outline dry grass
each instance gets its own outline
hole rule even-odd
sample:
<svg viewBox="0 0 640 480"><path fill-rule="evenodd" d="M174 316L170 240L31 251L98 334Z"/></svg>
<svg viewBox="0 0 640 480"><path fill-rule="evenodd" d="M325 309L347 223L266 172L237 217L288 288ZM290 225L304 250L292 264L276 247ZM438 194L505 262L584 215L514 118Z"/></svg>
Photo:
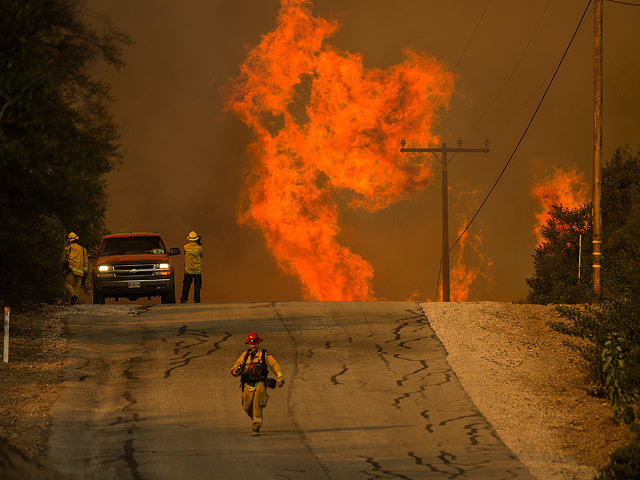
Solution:
<svg viewBox="0 0 640 480"><path fill-rule="evenodd" d="M59 386L62 379L62 367L67 349L64 327L64 308L44 306L36 310L11 313L9 363L0 363L0 435L32 458L41 458L44 453L49 409L59 394Z"/></svg>

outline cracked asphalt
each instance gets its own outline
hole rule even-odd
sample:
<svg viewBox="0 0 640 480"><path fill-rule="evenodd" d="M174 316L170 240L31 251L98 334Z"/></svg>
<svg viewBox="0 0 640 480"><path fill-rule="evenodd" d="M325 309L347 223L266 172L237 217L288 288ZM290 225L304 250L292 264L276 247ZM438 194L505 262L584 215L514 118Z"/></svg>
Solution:
<svg viewBox="0 0 640 480"><path fill-rule="evenodd" d="M446 353L417 302L266 302L262 303L160 305L140 310L141 314L106 317L79 314L69 319L70 352L65 367L62 394L52 408L47 460L53 467L74 478L151 479L241 478L306 479L466 479L533 479L525 467L514 457L464 391L447 362ZM284 388L271 390L261 437L250 436L250 421L241 408L238 379L228 374L232 364L245 348L244 341L249 331L257 331L265 340L262 346L277 358L287 379Z"/></svg>

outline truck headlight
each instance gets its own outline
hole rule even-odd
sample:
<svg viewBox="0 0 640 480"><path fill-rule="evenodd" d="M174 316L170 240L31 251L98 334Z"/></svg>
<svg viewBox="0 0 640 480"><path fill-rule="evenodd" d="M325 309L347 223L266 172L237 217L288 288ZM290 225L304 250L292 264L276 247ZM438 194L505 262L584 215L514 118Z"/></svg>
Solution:
<svg viewBox="0 0 640 480"><path fill-rule="evenodd" d="M98 271L101 272L106 272L110 270L112 268L108 265L101 265L98 267Z"/></svg>
<svg viewBox="0 0 640 480"><path fill-rule="evenodd" d="M162 263L158 265L158 268L161 269L169 269L170 267L171 266L167 263Z"/></svg>

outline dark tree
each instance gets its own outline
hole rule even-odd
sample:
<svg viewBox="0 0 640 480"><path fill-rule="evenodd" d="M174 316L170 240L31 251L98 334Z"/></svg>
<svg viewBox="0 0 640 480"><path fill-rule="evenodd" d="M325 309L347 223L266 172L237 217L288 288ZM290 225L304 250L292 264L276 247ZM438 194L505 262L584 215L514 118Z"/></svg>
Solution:
<svg viewBox="0 0 640 480"><path fill-rule="evenodd" d="M118 134L107 109L109 86L93 78L90 70L95 61L102 60L118 69L122 66L121 47L131 43L127 35L106 28L100 35L91 27L79 3L74 0L2 0L0 7L0 300L12 303L50 300L58 295L61 282L59 259L66 232L74 231L80 235L82 243L90 249L104 232L106 196L105 175L119 158Z"/></svg>
<svg viewBox="0 0 640 480"><path fill-rule="evenodd" d="M602 276L603 288L607 295L619 295L627 297L640 294L640 152L632 152L629 146L618 148L610 160L602 169L602 233L603 241Z"/></svg>
<svg viewBox="0 0 640 480"><path fill-rule="evenodd" d="M526 302L539 304L556 303L579 303L587 301L591 295L592 283L591 272L592 264L590 252L591 248L591 208L589 204L576 209L566 209L560 206L554 206L547 224L542 229L543 243L535 249L534 262L535 270L534 275L526 280L530 290ZM578 275L580 264L580 277Z"/></svg>

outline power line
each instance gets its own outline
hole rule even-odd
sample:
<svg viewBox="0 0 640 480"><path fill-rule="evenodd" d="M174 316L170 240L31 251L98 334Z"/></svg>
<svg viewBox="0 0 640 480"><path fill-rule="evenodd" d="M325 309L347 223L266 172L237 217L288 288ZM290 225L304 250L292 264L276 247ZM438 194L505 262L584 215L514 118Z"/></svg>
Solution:
<svg viewBox="0 0 640 480"><path fill-rule="evenodd" d="M460 54L456 63L452 71L455 72L462 58L466 52L470 45L487 11L492 0L488 0L488 1L480 17L477 22L475 27L468 40L465 46Z"/></svg>
<svg viewBox="0 0 640 480"><path fill-rule="evenodd" d="M501 132L517 118L520 114L530 103L538 94L540 91L544 90L545 85L547 84L552 75L551 71L543 80L533 91L526 101L521 104L521 105L511 116L504 124L503 128L498 132Z"/></svg>
<svg viewBox="0 0 640 480"><path fill-rule="evenodd" d="M439 291L440 278L442 270L442 259L441 257L440 264L438 274L438 278L436 284L436 292L434 297L437 302Z"/></svg>
<svg viewBox="0 0 640 480"><path fill-rule="evenodd" d="M623 5L636 6L640 7L640 4L636 3L629 2L618 0L608 0L609 2L621 4Z"/></svg>
<svg viewBox="0 0 640 480"><path fill-rule="evenodd" d="M100 22L109 26L111 26L111 20L108 16L90 8L85 6L80 8L81 13L94 20Z"/></svg>
<svg viewBox="0 0 640 480"><path fill-rule="evenodd" d="M406 143L403 138L401 142L402 148L399 150L404 153L422 152L440 153L440 161L442 168L441 174L442 184L442 254L443 290L442 302L450 302L450 280L449 257L450 250L449 246L448 195L448 153L488 153L488 139L485 144L485 148L463 148L461 139L457 143L457 148L450 148L447 144L443 142L440 147L414 148L405 148Z"/></svg>
<svg viewBox="0 0 640 480"><path fill-rule="evenodd" d="M475 36L490 5L493 0L488 0L483 11L478 20L474 29L470 35L455 64L451 71L452 74L456 72L457 68ZM440 86L439 91L430 98L430 102L426 105L425 109L429 111L435 102L437 97L441 94L444 89L444 84Z"/></svg>
<svg viewBox="0 0 640 480"><path fill-rule="evenodd" d="M464 235L479 213L484 206L511 162L534 120L547 94L550 89L569 50L577 34L589 8L592 0L588 0L584 11L577 26L574 31L572 36L555 70L553 75L548 84L531 118L513 150L499 175L475 213L456 240L450 247L450 251L453 249Z"/></svg>
<svg viewBox="0 0 640 480"><path fill-rule="evenodd" d="M467 51L473 40L487 12L492 0L488 0L482 13L479 18L464 47L460 53L456 62L451 72L455 73L462 59ZM437 96L433 96L427 108L430 109L434 102L436 97L442 92L444 86L441 86ZM437 293L438 287L440 280L440 275L442 267L442 258L440 261L440 269L438 275L438 281L436 287L436 300L437 298Z"/></svg>
<svg viewBox="0 0 640 480"><path fill-rule="evenodd" d="M474 124L475 127L485 116L489 111L499 97L501 96L509 82L510 82L525 56L535 36L550 5L551 0L548 1L527 43L518 60L507 79L503 83L497 94L494 97L487 107L482 115L478 118Z"/></svg>

